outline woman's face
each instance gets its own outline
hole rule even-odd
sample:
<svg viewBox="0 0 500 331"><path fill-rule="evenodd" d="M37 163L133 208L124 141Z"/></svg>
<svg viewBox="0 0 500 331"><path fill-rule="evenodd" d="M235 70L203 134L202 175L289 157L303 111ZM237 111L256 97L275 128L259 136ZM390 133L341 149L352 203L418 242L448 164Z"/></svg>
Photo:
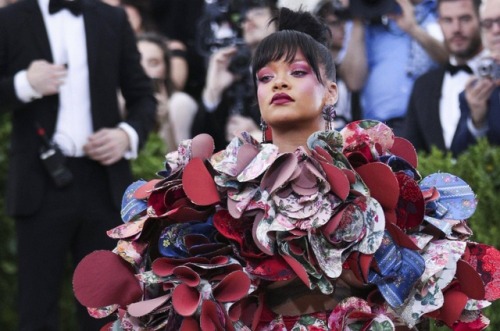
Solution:
<svg viewBox="0 0 500 331"><path fill-rule="evenodd" d="M138 41L138 48L141 55L141 63L146 73L150 78L155 79L165 79L166 75L166 68L164 60L164 56L162 50L159 46L154 43L147 41Z"/></svg>
<svg viewBox="0 0 500 331"><path fill-rule="evenodd" d="M337 87L335 83L324 79L325 85L321 84L318 80L315 73L302 54L299 50L292 62L288 63L282 60L275 62L271 62L257 72L257 91L258 101L262 117L271 128L305 128L309 127L315 131L322 118L321 111L325 104L334 104L337 97Z"/></svg>

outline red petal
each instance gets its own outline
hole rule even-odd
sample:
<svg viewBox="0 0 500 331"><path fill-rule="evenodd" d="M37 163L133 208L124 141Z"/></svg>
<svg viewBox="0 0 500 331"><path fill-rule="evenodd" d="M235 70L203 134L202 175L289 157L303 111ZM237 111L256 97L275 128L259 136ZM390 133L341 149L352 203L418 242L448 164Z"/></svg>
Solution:
<svg viewBox="0 0 500 331"><path fill-rule="evenodd" d="M194 158L188 163L183 171L182 180L184 191L189 198L194 204L204 206L214 205L220 201L219 192L218 194L217 188L213 179L202 160L198 158Z"/></svg>
<svg viewBox="0 0 500 331"><path fill-rule="evenodd" d="M174 269L173 272L182 282L190 287L196 287L200 282L200 276L194 271L190 268L185 266L179 266Z"/></svg>
<svg viewBox="0 0 500 331"><path fill-rule="evenodd" d="M223 325L220 320L217 307L215 303L209 300L205 300L202 305L202 308L200 320L201 329L204 331L224 331Z"/></svg>
<svg viewBox="0 0 500 331"><path fill-rule="evenodd" d="M443 320L443 322L451 328L454 322L457 321L466 305L468 299L466 295L462 292L457 290L449 290L444 293L444 303L440 311L439 319Z"/></svg>
<svg viewBox="0 0 500 331"><path fill-rule="evenodd" d="M397 245L400 246L410 249L415 251L420 249L403 230L393 223L386 223L386 227L392 237Z"/></svg>
<svg viewBox="0 0 500 331"><path fill-rule="evenodd" d="M299 277L307 287L311 288L311 284L307 272L303 266L296 260L290 256L283 254L282 256L283 258L293 270L298 277Z"/></svg>
<svg viewBox="0 0 500 331"><path fill-rule="evenodd" d="M371 196L377 200L384 208L390 210L396 208L399 196L399 184L395 176L390 167L380 162L375 162L367 164L358 167L356 170L368 187L369 187Z"/></svg>
<svg viewBox="0 0 500 331"><path fill-rule="evenodd" d="M460 283L460 288L469 298L479 300L484 300L486 295L485 291L485 287L483 281L478 273L470 264L463 260L459 260L457 263L457 277Z"/></svg>
<svg viewBox="0 0 500 331"><path fill-rule="evenodd" d="M198 321L197 322L194 318L186 317L183 320L179 331L201 331Z"/></svg>
<svg viewBox="0 0 500 331"><path fill-rule="evenodd" d="M244 297L248 292L250 288L251 283L249 277L242 271L235 271L228 275L218 284L213 288L213 295L218 301L223 303L236 301Z"/></svg>
<svg viewBox="0 0 500 331"><path fill-rule="evenodd" d="M345 201L349 193L350 189L350 182L348 177L347 177L345 172L338 168L333 165L329 164L325 162L320 162L323 169L327 175L327 179L331 187L332 192L341 199Z"/></svg>
<svg viewBox="0 0 500 331"><path fill-rule="evenodd" d="M390 148L390 152L395 155L403 158L415 168L419 167L418 166L418 156L416 151L414 147L411 142L401 137L395 137L393 146Z"/></svg>
<svg viewBox="0 0 500 331"><path fill-rule="evenodd" d="M143 293L138 281L135 277L132 266L119 256L110 251L95 251L83 258L76 268L73 277L73 287L75 295L81 304L87 307L103 307L115 304L126 306L139 300Z"/></svg>
<svg viewBox="0 0 500 331"><path fill-rule="evenodd" d="M173 290L172 295L172 304L175 310L179 315L187 317L193 315L197 310L201 300L201 296L197 289L188 286L184 284L180 284Z"/></svg>

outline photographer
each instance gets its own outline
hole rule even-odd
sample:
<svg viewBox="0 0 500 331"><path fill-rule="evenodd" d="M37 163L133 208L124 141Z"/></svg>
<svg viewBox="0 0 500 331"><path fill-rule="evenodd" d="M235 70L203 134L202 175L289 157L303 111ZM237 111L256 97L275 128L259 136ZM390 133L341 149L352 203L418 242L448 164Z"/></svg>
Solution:
<svg viewBox="0 0 500 331"><path fill-rule="evenodd" d="M241 19L241 26L243 41L243 45L232 45L218 49L211 54L209 58L206 80L202 95L202 104L193 127L193 135L203 132L209 133L214 138L217 150L224 148L233 136L234 132L247 131L260 141L260 133L259 127L260 117L256 102L250 70L250 61L252 52L263 38L275 31L275 26L268 23L277 11L276 0L242 1L242 6L238 9Z"/></svg>
<svg viewBox="0 0 500 331"><path fill-rule="evenodd" d="M441 41L442 37L437 23L436 0L395 0L381 0L377 1L361 0L351 0L349 5L353 20L345 55L339 70L347 85L351 91L361 91L361 107L363 111L363 118L375 119L385 122L394 129L397 135L401 134L403 122L410 93L415 79L438 63L443 63L447 61L448 55Z"/></svg>
<svg viewBox="0 0 500 331"><path fill-rule="evenodd" d="M492 62L482 62L483 66L479 71L479 77L474 77L469 80L464 92L460 94L459 98L460 102L461 118L460 124L457 129L456 138L465 148L471 144L475 143L478 138L482 137L486 137L491 144L500 145L500 0L484 0L480 9L482 39L488 53L488 57L482 60L490 59Z"/></svg>

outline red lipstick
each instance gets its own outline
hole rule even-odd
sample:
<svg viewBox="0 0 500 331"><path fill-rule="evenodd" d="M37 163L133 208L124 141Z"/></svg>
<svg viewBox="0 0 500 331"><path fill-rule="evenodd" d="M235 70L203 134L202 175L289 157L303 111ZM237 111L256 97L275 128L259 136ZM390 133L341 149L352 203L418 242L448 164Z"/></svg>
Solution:
<svg viewBox="0 0 500 331"><path fill-rule="evenodd" d="M274 95L271 101L271 104L275 104L279 105L284 104L295 100L288 95L289 94L283 93L278 93Z"/></svg>

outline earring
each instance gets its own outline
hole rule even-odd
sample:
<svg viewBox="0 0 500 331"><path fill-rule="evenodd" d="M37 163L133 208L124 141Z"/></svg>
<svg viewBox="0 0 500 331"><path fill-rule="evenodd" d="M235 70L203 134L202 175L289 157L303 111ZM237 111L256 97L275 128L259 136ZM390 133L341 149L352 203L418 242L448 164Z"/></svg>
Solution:
<svg viewBox="0 0 500 331"><path fill-rule="evenodd" d="M260 127L262 134L262 142L265 143L266 141L266 132L268 128L267 123L261 117L260 122Z"/></svg>
<svg viewBox="0 0 500 331"><path fill-rule="evenodd" d="M322 116L325 121L325 131L329 131L333 130L333 123L334 119L336 116L336 111L334 106L330 104L325 104L325 105L322 110Z"/></svg>

